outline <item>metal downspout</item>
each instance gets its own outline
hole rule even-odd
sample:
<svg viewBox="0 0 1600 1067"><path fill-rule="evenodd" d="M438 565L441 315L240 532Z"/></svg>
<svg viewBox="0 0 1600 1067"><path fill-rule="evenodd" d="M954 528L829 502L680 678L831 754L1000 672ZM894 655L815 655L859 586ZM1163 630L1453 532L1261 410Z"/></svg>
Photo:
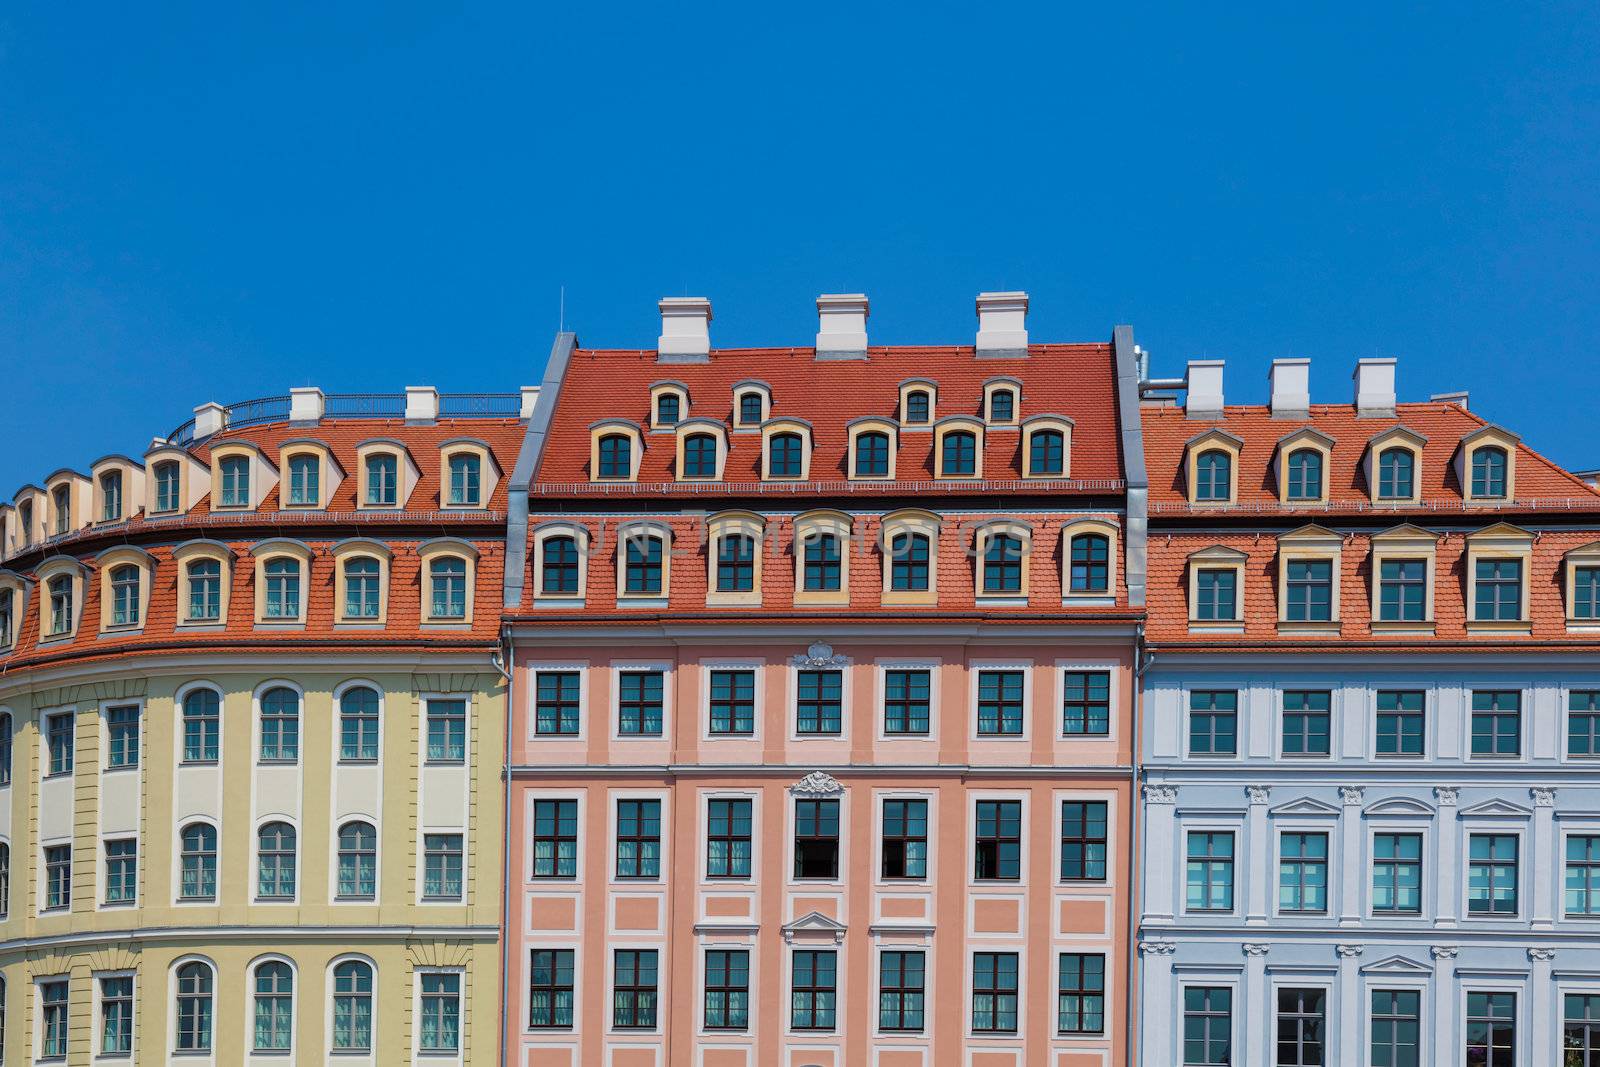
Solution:
<svg viewBox="0 0 1600 1067"><path fill-rule="evenodd" d="M1143 889L1140 873L1139 853L1142 840L1140 815L1140 731L1143 709L1143 677L1146 666L1144 643L1144 622L1140 620L1136 632L1133 680L1134 690L1133 720L1130 731L1131 756L1130 761L1130 832L1127 864L1129 912L1128 917L1128 940L1129 964L1126 969L1125 991L1128 1034L1125 1046L1125 1067L1134 1067L1136 1046L1140 1033L1136 1024L1135 997L1138 984L1138 972L1142 965L1137 940L1139 917L1142 913Z"/></svg>
<svg viewBox="0 0 1600 1067"><path fill-rule="evenodd" d="M504 739L502 777L503 791L502 856L500 904L500 958L502 985L499 1008L499 1065L509 1065L508 1010L511 994L509 919L511 828L510 824L512 805L510 771L512 754L511 749L514 696L514 645L510 639L508 628L502 623L501 631L502 651L495 666L506 680L507 688L504 722Z"/></svg>

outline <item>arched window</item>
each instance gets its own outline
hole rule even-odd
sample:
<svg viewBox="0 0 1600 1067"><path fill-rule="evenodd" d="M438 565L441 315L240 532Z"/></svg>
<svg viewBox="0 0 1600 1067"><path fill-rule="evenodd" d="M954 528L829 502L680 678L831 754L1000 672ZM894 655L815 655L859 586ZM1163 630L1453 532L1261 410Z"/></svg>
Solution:
<svg viewBox="0 0 1600 1067"><path fill-rule="evenodd" d="M893 537L891 544L891 589L897 591L927 591L929 587L930 540L927 535L919 533L903 533Z"/></svg>
<svg viewBox="0 0 1600 1067"><path fill-rule="evenodd" d="M186 568L188 588L188 621L216 621L221 619L221 563L213 559L198 559L189 563Z"/></svg>
<svg viewBox="0 0 1600 1067"><path fill-rule="evenodd" d="M333 974L333 1048L337 1051L370 1051L372 1044L374 978L372 968L363 961L349 960L336 965Z"/></svg>
<svg viewBox="0 0 1600 1067"><path fill-rule="evenodd" d="M50 580L48 585L51 615L51 635L62 635L70 632L73 624L73 583L70 576L62 575Z"/></svg>
<svg viewBox="0 0 1600 1067"><path fill-rule="evenodd" d="M759 424L762 420L763 410L763 397L759 392L749 391L740 394L738 405L738 424L742 426L751 426Z"/></svg>
<svg viewBox="0 0 1600 1067"><path fill-rule="evenodd" d="M11 784L12 766L13 731L11 714L0 714L0 785L7 785Z"/></svg>
<svg viewBox="0 0 1600 1067"><path fill-rule="evenodd" d="M931 404L930 395L926 390L916 390L906 394L904 419L907 424L925 424L929 421Z"/></svg>
<svg viewBox="0 0 1600 1067"><path fill-rule="evenodd" d="M258 899L293 899L296 887L296 834L293 827L283 822L272 822L263 826L258 833Z"/></svg>
<svg viewBox="0 0 1600 1067"><path fill-rule="evenodd" d="M9 845L0 843L0 921L9 917L10 881L10 852Z"/></svg>
<svg viewBox="0 0 1600 1067"><path fill-rule="evenodd" d="M886 433L875 431L869 431L858 434L855 440L855 477L886 477L889 472L889 438Z"/></svg>
<svg viewBox="0 0 1600 1067"><path fill-rule="evenodd" d="M1380 453L1378 458L1379 478L1378 498L1383 499L1410 499L1414 494L1414 482L1415 460L1411 450L1404 448L1391 448Z"/></svg>
<svg viewBox="0 0 1600 1067"><path fill-rule="evenodd" d="M270 961L256 966L254 977L254 1029L253 1048L258 1051L288 1051L292 1045L293 1019L293 975L289 964L279 961Z"/></svg>
<svg viewBox="0 0 1600 1067"><path fill-rule="evenodd" d="M625 579L624 592L629 595L659 595L663 588L663 543L659 536L635 535L626 537L624 549L625 557Z"/></svg>
<svg viewBox="0 0 1600 1067"><path fill-rule="evenodd" d="M632 477L632 442L630 436L623 434L606 434L599 439L599 466L598 477L604 479L627 479Z"/></svg>
<svg viewBox="0 0 1600 1067"><path fill-rule="evenodd" d="M1011 422L1015 417L1015 391L1008 389L995 389L990 393L989 414L989 421L998 423Z"/></svg>
<svg viewBox="0 0 1600 1067"><path fill-rule="evenodd" d="M1322 495L1322 479L1323 457L1321 452L1315 449L1299 449L1289 454L1287 465L1287 498L1292 501L1319 500Z"/></svg>
<svg viewBox="0 0 1600 1067"><path fill-rule="evenodd" d="M1225 451L1214 449L1201 453L1196 460L1197 482L1195 496L1196 501L1228 501L1231 496L1231 455Z"/></svg>
<svg viewBox="0 0 1600 1067"><path fill-rule="evenodd" d="M803 591L813 592L839 591L841 587L841 549L839 537L833 533L816 533L804 540Z"/></svg>
<svg viewBox="0 0 1600 1067"><path fill-rule="evenodd" d="M464 619L466 615L466 561L459 557L447 556L433 560L430 565L431 604L431 617L435 619Z"/></svg>
<svg viewBox="0 0 1600 1067"><path fill-rule="evenodd" d="M120 470L112 470L101 475L100 482L102 509L102 521L110 522L120 520L123 514L123 476Z"/></svg>
<svg viewBox="0 0 1600 1067"><path fill-rule="evenodd" d="M975 474L976 468L976 435L968 431L957 430L946 433L943 437L942 460L941 472L946 476L963 476Z"/></svg>
<svg viewBox="0 0 1600 1067"><path fill-rule="evenodd" d="M1098 534L1081 534L1073 537L1070 544L1070 591L1075 592L1105 592L1109 590L1109 538Z"/></svg>
<svg viewBox="0 0 1600 1067"><path fill-rule="evenodd" d="M266 583L263 614L267 620L297 620L300 615L300 563L297 559L280 556L268 560L264 567Z"/></svg>
<svg viewBox="0 0 1600 1067"><path fill-rule="evenodd" d="M205 823L192 823L182 828L180 836L180 898L186 900L215 900L217 888L217 837L215 828Z"/></svg>
<svg viewBox="0 0 1600 1067"><path fill-rule="evenodd" d="M982 586L985 593L1008 593L1022 591L1022 579L1023 541L1018 537L1004 532L995 532L988 537L984 555L983 580Z"/></svg>
<svg viewBox="0 0 1600 1067"><path fill-rule="evenodd" d="M183 703L183 734L184 738L183 759L184 763L215 762L219 759L220 735L220 699L216 691L209 689L196 689L185 695Z"/></svg>
<svg viewBox="0 0 1600 1067"><path fill-rule="evenodd" d="M716 582L718 592L753 592L754 583L755 538L745 533L728 533L718 539L717 555Z"/></svg>
<svg viewBox="0 0 1600 1067"><path fill-rule="evenodd" d="M681 420L681 407L679 395L672 392L663 392L657 396L657 405L656 424L661 427L673 427Z"/></svg>
<svg viewBox="0 0 1600 1067"><path fill-rule="evenodd" d="M289 458L289 501L289 506L313 507L320 504L320 458L313 454L300 454Z"/></svg>
<svg viewBox="0 0 1600 1067"><path fill-rule="evenodd" d="M221 478L219 505L223 507L247 507L250 503L250 459L245 456L228 456L218 461Z"/></svg>
<svg viewBox="0 0 1600 1067"><path fill-rule="evenodd" d="M396 506L398 502L398 459L393 453L376 453L368 456L365 461L366 484L365 503L370 506Z"/></svg>
<svg viewBox="0 0 1600 1067"><path fill-rule="evenodd" d="M799 434L787 432L772 434L769 443L769 476L773 478L800 478L803 470L803 441Z"/></svg>
<svg viewBox="0 0 1600 1067"><path fill-rule="evenodd" d="M111 626L136 626L140 620L140 568L131 564L126 564L114 568L111 573L112 608L111 615Z"/></svg>
<svg viewBox="0 0 1600 1067"><path fill-rule="evenodd" d="M684 477L711 479L717 476L718 443L716 437L710 434L691 434L684 441Z"/></svg>
<svg viewBox="0 0 1600 1067"><path fill-rule="evenodd" d="M1065 436L1060 430L1046 429L1038 429L1029 434L1029 474L1034 475L1060 475L1064 472L1065 452Z"/></svg>
<svg viewBox="0 0 1600 1067"><path fill-rule="evenodd" d="M52 496L55 524L54 531L58 536L72 531L71 499L70 485L61 485L54 490Z"/></svg>
<svg viewBox="0 0 1600 1067"><path fill-rule="evenodd" d="M377 860L377 837L375 827L370 823L363 821L353 821L344 824L339 831L338 872L337 894L342 899L374 899L376 894Z"/></svg>
<svg viewBox="0 0 1600 1067"><path fill-rule="evenodd" d="M579 554L576 538L565 535L545 537L542 552L542 593L556 595L570 595L579 593Z"/></svg>
<svg viewBox="0 0 1600 1067"><path fill-rule="evenodd" d="M181 504L180 494L181 476L179 463L170 460L157 463L153 469L156 490L155 495L155 510L159 512L169 512L178 510Z"/></svg>
<svg viewBox="0 0 1600 1067"><path fill-rule="evenodd" d="M0 649L7 648L15 642L14 624L15 620L15 592L11 589L0 589Z"/></svg>
<svg viewBox="0 0 1600 1067"><path fill-rule="evenodd" d="M345 617L351 619L378 619L381 615L381 584L382 566L378 559L368 556L358 556L348 559L344 564L345 592Z"/></svg>
<svg viewBox="0 0 1600 1067"><path fill-rule="evenodd" d="M23 545L31 544L35 536L33 504L31 500L19 504L19 524L21 526L22 540Z"/></svg>
<svg viewBox="0 0 1600 1067"><path fill-rule="evenodd" d="M175 1043L177 1051L210 1051L212 1046L213 994L214 975L209 965L196 961L181 965L176 974L176 1028Z"/></svg>
<svg viewBox="0 0 1600 1067"><path fill-rule="evenodd" d="M1473 451L1471 468L1471 494L1473 498L1492 498L1505 497L1507 490L1507 471L1508 457L1505 449L1495 446L1481 446Z"/></svg>
<svg viewBox="0 0 1600 1067"><path fill-rule="evenodd" d="M481 501L481 460L475 453L457 453L449 457L449 504L461 506L478 506Z"/></svg>
<svg viewBox="0 0 1600 1067"><path fill-rule="evenodd" d="M379 758L379 695L374 689L364 686L353 686L340 695L340 760L348 762L373 762Z"/></svg>
<svg viewBox="0 0 1600 1067"><path fill-rule="evenodd" d="M260 758L262 762L293 762L298 759L299 719L299 696L294 690L280 686L268 690L261 696L260 743Z"/></svg>

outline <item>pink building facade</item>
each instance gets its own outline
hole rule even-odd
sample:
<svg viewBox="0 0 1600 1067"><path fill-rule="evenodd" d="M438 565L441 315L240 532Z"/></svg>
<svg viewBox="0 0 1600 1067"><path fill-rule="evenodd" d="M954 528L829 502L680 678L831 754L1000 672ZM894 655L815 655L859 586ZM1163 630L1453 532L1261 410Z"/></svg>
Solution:
<svg viewBox="0 0 1600 1067"><path fill-rule="evenodd" d="M697 350L708 320L666 301L660 351L593 351L559 338L513 492L526 492L525 561L506 586L512 693L507 799L506 1062L526 1067L757 1067L1108 1065L1124 1061L1128 1017L1133 656L1142 590L1123 570L1128 536L1117 422L1117 372L1132 343L984 349L984 299L977 347L867 349L832 358L826 297L818 349Z"/></svg>

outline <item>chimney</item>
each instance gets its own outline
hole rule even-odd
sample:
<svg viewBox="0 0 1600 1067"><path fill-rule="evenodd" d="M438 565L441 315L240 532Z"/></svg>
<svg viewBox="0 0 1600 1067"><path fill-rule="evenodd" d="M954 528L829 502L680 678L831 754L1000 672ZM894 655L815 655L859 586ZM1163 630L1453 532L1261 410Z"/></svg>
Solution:
<svg viewBox="0 0 1600 1067"><path fill-rule="evenodd" d="M526 420L531 418L540 393L540 386L521 386L521 400L519 418Z"/></svg>
<svg viewBox="0 0 1600 1067"><path fill-rule="evenodd" d="M427 386L407 386L406 391L405 422L410 423L431 423L437 420L439 412L439 397L436 388Z"/></svg>
<svg viewBox="0 0 1600 1067"><path fill-rule="evenodd" d="M325 408L325 399L322 391L317 387L291 388L290 415L290 423L305 424L317 424L323 416Z"/></svg>
<svg viewBox="0 0 1600 1067"><path fill-rule="evenodd" d="M1392 357L1359 359L1353 377L1355 381L1355 405L1358 416L1373 417L1394 417L1396 413L1395 370L1397 360Z"/></svg>
<svg viewBox="0 0 1600 1067"><path fill-rule="evenodd" d="M1189 419L1214 419L1222 417L1224 404L1223 385L1224 360L1190 360L1187 365L1185 411Z"/></svg>
<svg viewBox="0 0 1600 1067"><path fill-rule="evenodd" d="M976 354L978 358L1011 358L1026 357L1028 341L1026 326L1028 295L1024 292L984 292L977 296L976 305L979 327L976 339Z"/></svg>
<svg viewBox="0 0 1600 1067"><path fill-rule="evenodd" d="M1457 391L1435 394L1429 397L1430 401L1454 404L1466 411L1469 407L1469 391Z"/></svg>
<svg viewBox="0 0 1600 1067"><path fill-rule="evenodd" d="M817 360L865 358L867 346L866 320L869 314L869 299L863 294L824 294L817 298L819 325L815 346Z"/></svg>
<svg viewBox="0 0 1600 1067"><path fill-rule="evenodd" d="M1269 373L1271 396L1271 414L1273 418L1302 419L1309 417L1309 359L1302 358L1273 359Z"/></svg>
<svg viewBox="0 0 1600 1067"><path fill-rule="evenodd" d="M658 341L658 361L665 363L692 363L709 361L709 329L712 313L710 301L702 297L661 298L658 305L662 321L662 331Z"/></svg>
<svg viewBox="0 0 1600 1067"><path fill-rule="evenodd" d="M227 426L227 413L223 406L215 402L209 402L194 408L194 435L196 439L208 437L221 431Z"/></svg>

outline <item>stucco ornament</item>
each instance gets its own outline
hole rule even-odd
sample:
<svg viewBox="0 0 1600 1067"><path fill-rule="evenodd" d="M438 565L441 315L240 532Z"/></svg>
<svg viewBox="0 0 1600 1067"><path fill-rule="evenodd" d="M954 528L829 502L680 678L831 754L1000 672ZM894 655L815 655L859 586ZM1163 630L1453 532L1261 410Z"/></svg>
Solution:
<svg viewBox="0 0 1600 1067"><path fill-rule="evenodd" d="M1556 949L1547 947L1537 947L1527 949L1527 954L1530 961L1537 962L1549 962L1554 960L1556 956Z"/></svg>
<svg viewBox="0 0 1600 1067"><path fill-rule="evenodd" d="M1340 793L1344 804L1348 806L1358 806L1363 802L1364 788L1357 786L1340 786Z"/></svg>
<svg viewBox="0 0 1600 1067"><path fill-rule="evenodd" d="M1270 949L1270 945L1265 943L1243 943L1242 950L1245 956L1250 957L1263 957L1267 956Z"/></svg>
<svg viewBox="0 0 1600 1067"><path fill-rule="evenodd" d="M1459 949L1455 946L1432 946L1431 953L1434 959L1439 960L1453 960L1457 958Z"/></svg>
<svg viewBox="0 0 1600 1067"><path fill-rule="evenodd" d="M799 796L824 797L839 796L843 791L843 786L837 779L824 772L814 770L790 788L793 794Z"/></svg>
<svg viewBox="0 0 1600 1067"><path fill-rule="evenodd" d="M848 657L841 654L835 654L832 647L825 643L817 642L811 644L804 653L795 654L792 658L792 665L799 667L842 667L848 665Z"/></svg>
<svg viewBox="0 0 1600 1067"><path fill-rule="evenodd" d="M1336 945L1336 951L1338 956L1342 958L1356 958L1362 955L1364 948L1362 944L1345 943Z"/></svg>
<svg viewBox="0 0 1600 1067"><path fill-rule="evenodd" d="M1140 941L1138 946L1141 953L1148 955L1174 955L1177 946L1175 941L1150 940Z"/></svg>
<svg viewBox="0 0 1600 1067"><path fill-rule="evenodd" d="M1175 804L1178 793L1177 787L1168 785L1144 785L1143 794L1146 801L1153 804Z"/></svg>
<svg viewBox="0 0 1600 1067"><path fill-rule="evenodd" d="M1252 804L1267 804L1270 800L1271 788L1263 785L1246 785L1247 800Z"/></svg>
<svg viewBox="0 0 1600 1067"><path fill-rule="evenodd" d="M1453 806L1457 804L1459 791L1458 787L1448 786L1434 787L1434 792L1441 806Z"/></svg>
<svg viewBox="0 0 1600 1067"><path fill-rule="evenodd" d="M1547 787L1532 787L1530 791L1530 795L1536 807L1553 807L1555 803L1555 789Z"/></svg>

